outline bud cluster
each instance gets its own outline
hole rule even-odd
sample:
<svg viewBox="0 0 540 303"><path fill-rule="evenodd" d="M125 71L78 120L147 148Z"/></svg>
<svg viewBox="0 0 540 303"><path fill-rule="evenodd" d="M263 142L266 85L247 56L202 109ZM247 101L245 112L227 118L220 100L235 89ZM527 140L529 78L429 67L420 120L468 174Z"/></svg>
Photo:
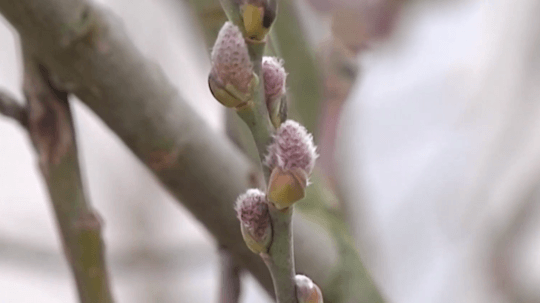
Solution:
<svg viewBox="0 0 540 303"><path fill-rule="evenodd" d="M305 196L305 189L309 183L309 177L313 169L317 155L312 137L303 126L293 120L287 120L286 81L287 76L282 60L274 57L264 57L261 62L253 62L250 53L259 55L260 46L264 47L265 38L276 16L277 1L267 0L234 0L239 7L241 16L236 25L230 22L225 23L219 33L211 53L212 68L208 80L210 89L214 97L226 107L235 108L244 119L246 113L253 114L255 108L264 110L264 104L268 110L269 118L276 130L263 163L271 170L266 193L256 189L250 189L238 197L235 208L240 222L242 236L249 249L255 253L268 256L274 237L289 234L284 232L285 228L290 228L290 220L286 225L276 221L276 236L272 223L273 217L283 213L277 210L287 209ZM295 279L297 295L299 303L323 303L320 289L307 277L298 274ZM276 256L276 260L285 260L291 257L290 245L271 251L283 256ZM254 100L258 89L264 89L264 100ZM255 128L260 119L258 115L253 115ZM266 119L264 127L271 128ZM260 70L254 68L260 64ZM263 82L259 84L259 75ZM283 217L289 221L291 217ZM264 137L261 141L270 138Z"/></svg>

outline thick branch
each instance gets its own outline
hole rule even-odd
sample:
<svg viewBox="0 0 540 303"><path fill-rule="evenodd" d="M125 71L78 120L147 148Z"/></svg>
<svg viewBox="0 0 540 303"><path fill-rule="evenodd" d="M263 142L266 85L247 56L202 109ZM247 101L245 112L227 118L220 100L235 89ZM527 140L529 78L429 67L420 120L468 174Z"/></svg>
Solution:
<svg viewBox="0 0 540 303"><path fill-rule="evenodd" d="M182 98L156 65L146 60L127 37L121 25L109 14L90 5L88 1L80 0L14 1L0 0L0 11L15 27L32 49L53 73L59 84L67 86L117 134L123 141L155 174L160 180L205 226L216 238L219 245L228 248L242 265L248 269L261 283L269 293L273 293L271 278L263 262L246 247L243 241L233 207L236 197L245 190L256 175L253 168L233 145L222 136L217 136Z"/></svg>
<svg viewBox="0 0 540 303"><path fill-rule="evenodd" d="M83 190L70 108L66 92L60 91L51 86L47 71L34 60L29 53L25 53L24 80L24 90L28 103L28 127L31 139L38 154L40 168L46 182L58 225L60 230L64 251L76 280L80 302L85 303L113 303L105 261L103 242L101 236L101 224L98 216L87 201Z"/></svg>

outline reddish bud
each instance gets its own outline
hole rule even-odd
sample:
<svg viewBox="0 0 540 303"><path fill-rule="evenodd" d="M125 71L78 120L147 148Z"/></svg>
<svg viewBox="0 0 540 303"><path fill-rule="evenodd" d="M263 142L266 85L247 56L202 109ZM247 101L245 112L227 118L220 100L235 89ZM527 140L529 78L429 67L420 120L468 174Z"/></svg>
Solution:
<svg viewBox="0 0 540 303"><path fill-rule="evenodd" d="M257 189L249 189L247 192L239 196L236 203L237 216L241 223L241 228L242 234L247 245L254 253L258 253L267 252L272 238L271 220L268 210L268 205L266 201L266 197L264 193Z"/></svg>
<svg viewBox="0 0 540 303"><path fill-rule="evenodd" d="M268 153L265 160L265 164L272 169L279 166L282 170L289 171L295 168L300 168L308 175L310 175L315 165L315 161L318 156L313 142L313 138L302 125L295 121L291 120L286 120L278 129L274 137L273 143L268 148Z"/></svg>
<svg viewBox="0 0 540 303"><path fill-rule="evenodd" d="M320 289L311 279L306 276L302 275L296 275L295 279L296 285L297 298L299 303L323 303L323 298L322 293Z"/></svg>
<svg viewBox="0 0 540 303"><path fill-rule="evenodd" d="M285 87L287 74L283 66L283 61L275 57L263 57L262 65L262 69L265 88L265 96L268 104L268 100L275 100L280 99L285 92Z"/></svg>
<svg viewBox="0 0 540 303"><path fill-rule="evenodd" d="M238 27L230 22L226 22L221 29L215 43L211 54L212 66L209 78L209 83L211 91L216 99L228 107L235 107L248 101L251 97L252 91L258 82L258 80L253 72L253 65L251 61L246 43L243 36Z"/></svg>
<svg viewBox="0 0 540 303"><path fill-rule="evenodd" d="M283 61L275 57L263 57L262 70L265 88L265 99L270 117L274 127L278 128L286 119L286 100L285 96L286 90L286 79L287 75L283 66Z"/></svg>

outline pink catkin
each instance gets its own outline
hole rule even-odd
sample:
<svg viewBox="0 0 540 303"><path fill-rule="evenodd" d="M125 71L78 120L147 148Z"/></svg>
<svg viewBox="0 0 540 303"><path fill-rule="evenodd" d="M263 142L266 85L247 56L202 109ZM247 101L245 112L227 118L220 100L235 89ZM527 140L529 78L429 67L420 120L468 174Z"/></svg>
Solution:
<svg viewBox="0 0 540 303"><path fill-rule="evenodd" d="M211 74L219 81L224 84L230 83L241 92L248 93L250 84L253 77L253 67L244 38L238 27L230 22L226 22L221 29L214 45L211 55L212 67Z"/></svg>
<svg viewBox="0 0 540 303"><path fill-rule="evenodd" d="M268 153L265 160L265 164L272 169L277 166L286 171L296 168L302 168L308 175L312 172L317 157L316 148L313 143L313 139L311 134L309 134L305 128L297 122L292 120L288 120L282 124L274 136L274 141L268 148Z"/></svg>
<svg viewBox="0 0 540 303"><path fill-rule="evenodd" d="M248 228L253 237L261 239L265 236L270 223L270 219L268 211L268 205L266 201L266 197L264 193L257 189L249 189L247 192L239 196L236 202L236 209L238 218L244 226Z"/></svg>
<svg viewBox="0 0 540 303"><path fill-rule="evenodd" d="M263 57L262 68L263 76L265 87L265 94L267 102L272 101L276 99L281 97L285 92L286 77L287 75L285 70L283 66L283 61L275 57Z"/></svg>

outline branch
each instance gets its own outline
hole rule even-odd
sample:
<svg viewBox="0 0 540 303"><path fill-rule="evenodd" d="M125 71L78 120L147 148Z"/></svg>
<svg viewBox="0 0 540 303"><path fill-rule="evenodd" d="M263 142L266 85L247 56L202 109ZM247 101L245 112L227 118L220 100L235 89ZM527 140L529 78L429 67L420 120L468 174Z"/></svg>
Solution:
<svg viewBox="0 0 540 303"><path fill-rule="evenodd" d="M296 294L295 271L293 245L292 222L293 207L280 211L269 203L269 213L272 223L272 241L268 253L261 254L271 274L276 298L278 303L294 303L298 302ZM250 129L258 151L260 163L264 163L268 151L268 147L273 140L272 136L275 132L269 115L265 98L265 88L262 71L262 59L266 46L266 38L260 41L252 39L244 34L253 67L253 71L259 79L259 84L253 95L253 100L248 101L248 105L236 110L238 114ZM228 18L241 29L245 28L240 10L239 2L235 0L219 0ZM264 9L263 14L277 14L277 1L262 1L269 6ZM270 168L266 165L261 165L265 179L265 184L269 184L270 178Z"/></svg>
<svg viewBox="0 0 540 303"><path fill-rule="evenodd" d="M0 0L0 11L15 28L47 68L53 72L58 85L66 86L107 124L143 163L147 165L176 198L200 221L222 246L230 250L240 264L249 270L269 293L273 293L271 278L263 262L246 247L243 241L233 207L236 197L247 188L257 176L256 170L227 139L212 132L202 119L181 97L157 66L145 59L128 38L120 23L110 14L84 0L49 0L41 1L25 0L14 2L6 0Z"/></svg>
<svg viewBox="0 0 540 303"><path fill-rule="evenodd" d="M300 215L296 215L293 219L296 227L293 232L296 240L294 244L294 253L298 257L296 265L300 271L305 273L322 285L326 302L365 302L374 297L371 293L377 291L359 258L345 225L339 222L340 213L334 208L336 204L330 191L319 174L314 177L317 181L307 189L306 201L299 203ZM192 7L198 16L209 47L212 46L222 25L227 19L218 0L191 0ZM228 127L235 129L239 141L252 159L258 158L256 148L253 143L251 134L248 128L240 121L232 110L227 111L228 122L235 118L237 125L229 122ZM275 28L286 18L295 18L290 13L284 12L282 7ZM302 50L306 49L304 45L290 60L296 60L294 56L306 58ZM303 102L301 106L314 108L317 106ZM311 68L300 68L305 73L309 73ZM313 233L312 228L319 229L324 232ZM294 86L290 89L301 89L301 85ZM295 111L303 114L310 111ZM308 78L313 80L313 75L307 75ZM296 106L295 101L291 102L292 107ZM297 114L295 118L304 121ZM304 77L300 74L295 73L296 76ZM362 287L358 287L361 283L365 283ZM303 96L300 90L298 95ZM335 287L338 282L340 287ZM302 83L302 79L296 83ZM288 4L284 4L286 9Z"/></svg>
<svg viewBox="0 0 540 303"><path fill-rule="evenodd" d="M16 1L0 0L0 11L19 33L46 67L54 74L58 85L68 86L90 109L96 113L142 162L146 164L165 186L207 229L221 245L229 249L237 261L252 273L269 293L273 294L272 281L264 263L245 246L233 208L235 199L256 181L258 174L247 159L224 137L215 134L180 96L163 74L154 64L145 59L129 40L117 19L92 5L87 0L22 0ZM311 200L301 204L308 208L312 205L316 206L308 219L304 216L298 216L298 227L314 219L324 232L315 235L313 230L295 230L296 245L295 250L299 260L298 270L308 275L322 287L329 283L328 273L337 273L331 276L333 281L339 281L341 264L349 259L338 257L340 267L336 269L336 255L341 254L341 247L348 247L348 254L355 249L349 242L334 239L332 235L341 233L343 229L327 230L327 226L333 226L335 212L328 201L327 192L310 189L306 193L317 196L317 204ZM362 303L362 296L356 296L356 287L349 292L342 293L340 298ZM353 257L359 262L358 256L352 253ZM337 300L327 302L347 302Z"/></svg>
<svg viewBox="0 0 540 303"><path fill-rule="evenodd" d="M0 91L0 114L13 119L18 122L25 128L27 128L27 113L26 108L22 105L10 94L4 91Z"/></svg>
<svg viewBox="0 0 540 303"><path fill-rule="evenodd" d="M58 225L61 232L64 251L76 280L80 302L85 303L109 303L113 302L106 265L99 217L86 200L81 178L72 119L67 93L56 89L51 85L48 73L29 53L25 52L24 57L24 90L28 103L28 130L39 157L39 166L46 182Z"/></svg>
<svg viewBox="0 0 540 303"><path fill-rule="evenodd" d="M241 284L240 286L240 269L237 262L227 249L221 248L220 247L219 252L221 268L221 276L219 300L220 303L238 303L239 301Z"/></svg>

